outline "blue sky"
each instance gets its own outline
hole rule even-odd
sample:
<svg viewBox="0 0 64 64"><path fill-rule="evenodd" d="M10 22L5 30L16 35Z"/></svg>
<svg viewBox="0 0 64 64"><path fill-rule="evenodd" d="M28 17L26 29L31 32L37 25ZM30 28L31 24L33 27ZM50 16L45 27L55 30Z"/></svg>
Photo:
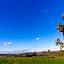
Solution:
<svg viewBox="0 0 64 64"><path fill-rule="evenodd" d="M64 1L62 0L0 0L0 49L3 50L7 50L22 49L37 49L48 48L52 46L55 46L55 41L57 37L62 37L60 32L60 35L56 29L58 23L60 22L64 23L64 21L62 19L62 15L64 12ZM8 42L12 42L10 43ZM7 43L8 43L9 43L8 45ZM10 44L12 44L10 45L9 44Z"/></svg>

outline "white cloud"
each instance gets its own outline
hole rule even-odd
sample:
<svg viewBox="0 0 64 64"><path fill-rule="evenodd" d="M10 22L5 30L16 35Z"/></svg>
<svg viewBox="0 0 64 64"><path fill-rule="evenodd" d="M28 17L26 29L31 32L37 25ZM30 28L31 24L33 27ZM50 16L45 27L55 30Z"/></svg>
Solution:
<svg viewBox="0 0 64 64"><path fill-rule="evenodd" d="M40 37L38 37L34 40L40 40Z"/></svg>
<svg viewBox="0 0 64 64"><path fill-rule="evenodd" d="M13 45L12 44L12 42L10 41L8 42L3 42L2 45L7 46Z"/></svg>
<svg viewBox="0 0 64 64"><path fill-rule="evenodd" d="M49 50L52 51L59 51L61 49L58 47L50 47Z"/></svg>
<svg viewBox="0 0 64 64"><path fill-rule="evenodd" d="M60 51L60 48L58 47L51 47L49 48L48 48L44 49L46 48L40 49L31 49L33 50L29 49L17 50L4 51L0 51L0 54L18 54L30 52L45 52L43 51L47 52L48 50L53 51Z"/></svg>

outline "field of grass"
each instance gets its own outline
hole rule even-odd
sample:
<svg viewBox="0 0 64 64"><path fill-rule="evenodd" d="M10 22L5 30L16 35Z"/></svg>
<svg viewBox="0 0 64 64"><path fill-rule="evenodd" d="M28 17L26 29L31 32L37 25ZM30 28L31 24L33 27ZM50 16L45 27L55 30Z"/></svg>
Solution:
<svg viewBox="0 0 64 64"><path fill-rule="evenodd" d="M8 55L2 56L0 54L0 64L64 64L64 51L62 52L46 52L38 54L40 56L38 56L33 53L25 54L21 55L23 54L17 55L12 55L6 56ZM32 54L33 56L31 56ZM35 55L36 56L34 56L34 55Z"/></svg>
<svg viewBox="0 0 64 64"><path fill-rule="evenodd" d="M64 58L52 58L40 57L39 58L35 57L31 57L23 58L18 57L16 58L0 58L0 64L64 64Z"/></svg>

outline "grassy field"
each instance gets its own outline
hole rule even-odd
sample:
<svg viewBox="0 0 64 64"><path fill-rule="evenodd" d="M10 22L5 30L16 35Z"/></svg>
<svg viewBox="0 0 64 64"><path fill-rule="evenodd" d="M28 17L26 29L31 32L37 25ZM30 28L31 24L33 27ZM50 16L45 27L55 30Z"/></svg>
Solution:
<svg viewBox="0 0 64 64"><path fill-rule="evenodd" d="M34 57L28 58L30 57L24 58L16 57L18 58L0 58L0 64L64 64L64 58L49 58L39 57L41 58Z"/></svg>
<svg viewBox="0 0 64 64"><path fill-rule="evenodd" d="M40 52L41 56L37 56L27 57L21 57L22 55L11 56L7 56L3 57L5 56L0 57L0 64L64 64L64 51L62 52L49 52L41 53ZM26 55L25 53L23 56ZM29 55L30 55L30 54L29 53Z"/></svg>

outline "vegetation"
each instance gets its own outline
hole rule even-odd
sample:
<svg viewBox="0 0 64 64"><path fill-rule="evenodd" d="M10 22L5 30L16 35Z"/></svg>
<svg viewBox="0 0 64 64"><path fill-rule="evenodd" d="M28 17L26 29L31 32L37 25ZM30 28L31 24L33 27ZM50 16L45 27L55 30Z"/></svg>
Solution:
<svg viewBox="0 0 64 64"><path fill-rule="evenodd" d="M24 58L20 58L16 57L18 58L0 58L0 64L64 64L64 58L47 58L43 57L37 58L38 57L33 57L29 58L31 57Z"/></svg>
<svg viewBox="0 0 64 64"><path fill-rule="evenodd" d="M44 52L39 54L35 53L29 53L17 55L5 55L7 56L3 55L5 56L0 56L0 64L64 64L64 51L60 51L62 52ZM39 55L41 56L38 56Z"/></svg>

